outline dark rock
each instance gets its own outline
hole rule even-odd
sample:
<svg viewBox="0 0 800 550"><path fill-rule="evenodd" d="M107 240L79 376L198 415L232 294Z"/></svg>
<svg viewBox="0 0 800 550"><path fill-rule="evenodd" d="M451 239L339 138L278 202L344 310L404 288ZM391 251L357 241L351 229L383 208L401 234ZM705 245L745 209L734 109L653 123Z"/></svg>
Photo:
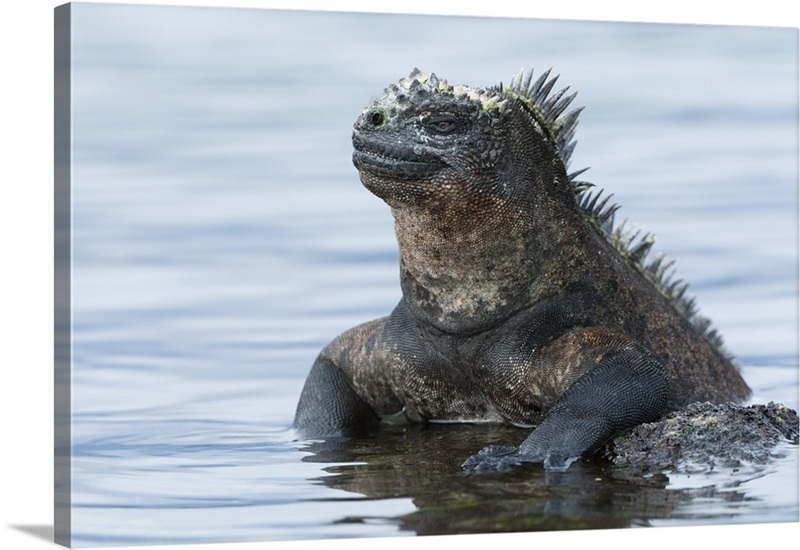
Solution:
<svg viewBox="0 0 800 550"><path fill-rule="evenodd" d="M796 411L780 404L740 406L730 403L716 405L698 402L667 415L659 421L640 425L621 434L605 445L601 452L603 456L618 465L631 466L640 471L653 473L667 471L682 473L708 472L717 469L737 469L745 466L762 465L781 455L781 444L798 444L798 416Z"/></svg>

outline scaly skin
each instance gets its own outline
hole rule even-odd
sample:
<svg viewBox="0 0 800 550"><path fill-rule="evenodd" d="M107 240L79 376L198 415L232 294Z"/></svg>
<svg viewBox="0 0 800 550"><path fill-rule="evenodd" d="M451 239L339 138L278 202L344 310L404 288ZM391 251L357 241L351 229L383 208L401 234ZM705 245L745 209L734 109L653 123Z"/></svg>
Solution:
<svg viewBox="0 0 800 550"><path fill-rule="evenodd" d="M294 427L304 437L333 437L360 434L386 419L410 421L503 422L536 427L519 447L490 447L469 458L463 467L475 471L506 469L522 462L542 462L546 468L563 469L580 456L588 456L614 434L696 401L740 401L751 393L734 366L694 313L682 290L661 281L660 261L647 265L641 260L651 245L646 239L631 251L620 247L621 236L609 230L611 209L585 206L584 186L566 173L578 111L562 115L572 98L549 93L555 80L516 78L508 88L473 89L455 86L416 70L369 104L355 123L353 160L364 186L391 206L399 248L402 299L391 314L348 330L323 349L312 368L298 403Z"/></svg>

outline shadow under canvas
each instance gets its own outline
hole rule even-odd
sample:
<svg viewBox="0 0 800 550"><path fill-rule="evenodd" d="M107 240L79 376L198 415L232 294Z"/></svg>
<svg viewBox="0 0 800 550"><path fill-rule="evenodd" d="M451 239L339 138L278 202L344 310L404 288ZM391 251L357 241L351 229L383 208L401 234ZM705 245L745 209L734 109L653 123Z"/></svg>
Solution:
<svg viewBox="0 0 800 550"><path fill-rule="evenodd" d="M11 528L26 533L35 537L49 542L53 542L53 525L45 524L35 524L33 525L10 525Z"/></svg>

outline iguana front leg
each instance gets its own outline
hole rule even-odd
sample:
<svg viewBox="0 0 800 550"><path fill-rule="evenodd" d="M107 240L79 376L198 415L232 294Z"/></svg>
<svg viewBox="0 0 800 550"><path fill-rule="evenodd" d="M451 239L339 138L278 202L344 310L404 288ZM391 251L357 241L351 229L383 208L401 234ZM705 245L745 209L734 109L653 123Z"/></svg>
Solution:
<svg viewBox="0 0 800 550"><path fill-rule="evenodd" d="M380 362L374 360L373 351L385 322L384 318L357 326L341 335L324 348L315 361L307 378L298 403L293 426L300 437L329 437L353 435L363 432L380 421L379 410L388 404L391 408L393 397L381 383Z"/></svg>
<svg viewBox="0 0 800 550"><path fill-rule="evenodd" d="M655 421L667 412L669 381L661 364L647 352L628 346L605 354L594 367L574 382L553 404L542 421L519 447L489 446L464 462L463 469L474 472L505 470L525 462L543 463L546 469L563 470L580 457L588 455L610 438L624 430L645 422Z"/></svg>
<svg viewBox="0 0 800 550"><path fill-rule="evenodd" d="M306 438L352 435L378 423L379 419L365 401L360 398L340 368L330 359L321 354L314 363L303 388L297 408L293 426L299 435Z"/></svg>

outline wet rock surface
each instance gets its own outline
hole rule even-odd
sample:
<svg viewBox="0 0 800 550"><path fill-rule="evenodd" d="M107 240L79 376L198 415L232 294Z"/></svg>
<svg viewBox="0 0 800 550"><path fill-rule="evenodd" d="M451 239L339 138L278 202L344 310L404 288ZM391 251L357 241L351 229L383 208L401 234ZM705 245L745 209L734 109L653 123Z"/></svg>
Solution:
<svg viewBox="0 0 800 550"><path fill-rule="evenodd" d="M698 402L667 415L659 421L638 426L622 434L604 446L600 454L618 466L629 466L640 472L689 472L694 473L723 469L735 469L748 466L765 464L781 456L782 445L798 443L798 416L796 411L780 404L740 406L730 403L716 405Z"/></svg>

